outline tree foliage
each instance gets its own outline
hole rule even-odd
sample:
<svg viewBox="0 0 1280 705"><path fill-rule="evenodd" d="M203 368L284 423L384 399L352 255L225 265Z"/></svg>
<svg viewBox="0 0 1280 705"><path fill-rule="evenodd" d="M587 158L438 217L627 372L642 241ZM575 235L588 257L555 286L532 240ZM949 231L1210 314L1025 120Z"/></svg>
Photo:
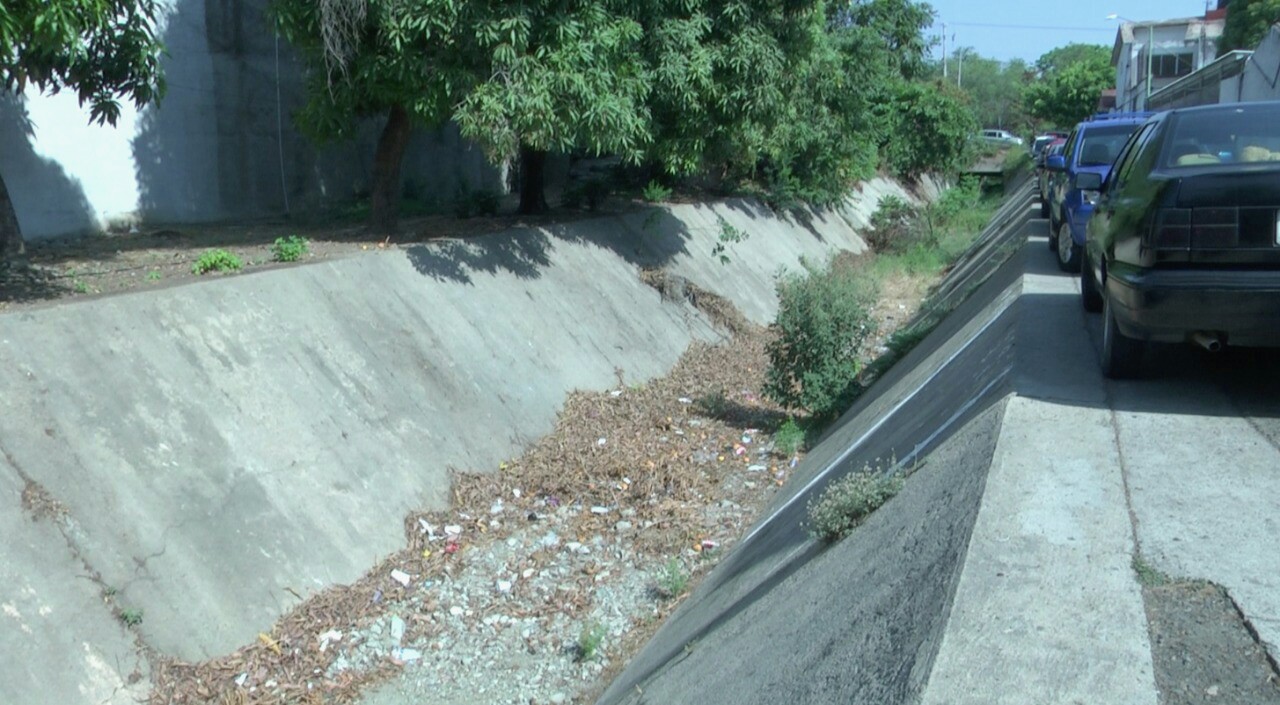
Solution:
<svg viewBox="0 0 1280 705"><path fill-rule="evenodd" d="M28 84L43 92L56 93L66 89L75 91L82 105L88 103L92 122L115 124L120 114L120 98L142 106L160 97L163 87L159 58L161 47L155 35L156 3L151 0L7 0L0 4L0 80L7 91L21 92Z"/></svg>
<svg viewBox="0 0 1280 705"><path fill-rule="evenodd" d="M1273 25L1280 21L1280 0L1233 0L1229 7L1222 35L1218 41L1218 50L1220 54L1239 49L1250 50L1255 49L1266 37Z"/></svg>
<svg viewBox="0 0 1280 705"><path fill-rule="evenodd" d="M0 3L0 89L21 94L28 86L52 94L67 90L74 91L83 107L87 103L91 122L114 125L121 115L121 100L127 100L139 107L161 98L164 88L160 62L161 45L155 35L157 7L153 0L5 0ZM21 233L4 183L0 179L0 259L23 252Z"/></svg>
<svg viewBox="0 0 1280 705"><path fill-rule="evenodd" d="M1072 45L1043 55L1037 64L1041 71L1040 80L1031 85L1027 92L1028 109L1036 117L1060 127L1070 127L1094 112L1102 90L1114 86L1115 74L1110 62L1110 53L1104 46Z"/></svg>
<svg viewBox="0 0 1280 705"><path fill-rule="evenodd" d="M912 82L900 85L894 99L897 108L887 115L888 134L884 138L882 147L886 162L894 172L908 176L916 176L929 171L948 172L958 170L969 156L969 141L980 127L967 107L967 98L959 89L941 81L932 83Z"/></svg>
<svg viewBox="0 0 1280 705"><path fill-rule="evenodd" d="M496 162L522 157L525 189L541 189L541 181L527 178L548 151L614 154L674 177L703 174L728 185L752 183L783 200L832 201L876 169L888 133L883 105L901 94L901 85L921 75L929 43L922 34L934 16L928 5L910 0L596 0L274 0L282 31L300 48L310 67L309 101L299 120L316 138L346 137L364 118L402 111L414 125L437 125L451 119ZM539 206L522 195L522 208ZM952 105L935 101L931 111Z"/></svg>

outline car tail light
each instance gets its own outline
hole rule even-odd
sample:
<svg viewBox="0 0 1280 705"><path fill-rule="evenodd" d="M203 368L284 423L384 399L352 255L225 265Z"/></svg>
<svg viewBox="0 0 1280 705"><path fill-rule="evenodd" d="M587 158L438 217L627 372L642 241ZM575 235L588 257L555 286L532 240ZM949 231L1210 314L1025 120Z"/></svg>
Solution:
<svg viewBox="0 0 1280 705"><path fill-rule="evenodd" d="M1154 249L1161 250L1174 249L1185 250L1190 247L1192 232L1192 209L1165 208L1158 211L1154 220L1151 235L1151 245Z"/></svg>

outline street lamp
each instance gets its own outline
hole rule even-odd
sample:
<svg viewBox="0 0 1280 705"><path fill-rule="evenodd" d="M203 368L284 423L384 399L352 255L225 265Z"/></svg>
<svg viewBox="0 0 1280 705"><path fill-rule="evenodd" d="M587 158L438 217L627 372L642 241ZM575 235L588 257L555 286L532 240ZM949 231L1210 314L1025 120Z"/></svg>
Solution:
<svg viewBox="0 0 1280 705"><path fill-rule="evenodd" d="M1147 56L1146 85L1146 97L1148 101L1152 92L1151 88L1153 47L1153 37L1154 23L1148 22L1147 24L1149 37L1146 49ZM1120 20L1134 24L1139 24L1135 21L1121 16L1115 13L1107 15L1106 19L1111 20ZM1144 102L1144 109L1148 107L1145 100Z"/></svg>

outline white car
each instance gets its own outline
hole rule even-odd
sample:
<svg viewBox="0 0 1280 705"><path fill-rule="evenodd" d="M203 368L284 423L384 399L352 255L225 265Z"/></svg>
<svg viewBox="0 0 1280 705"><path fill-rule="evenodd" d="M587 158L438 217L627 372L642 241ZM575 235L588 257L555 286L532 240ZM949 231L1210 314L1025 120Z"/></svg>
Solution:
<svg viewBox="0 0 1280 705"><path fill-rule="evenodd" d="M993 129L987 129L980 132L980 137L985 141L992 144L1013 145L1024 145L1024 140L1005 130Z"/></svg>

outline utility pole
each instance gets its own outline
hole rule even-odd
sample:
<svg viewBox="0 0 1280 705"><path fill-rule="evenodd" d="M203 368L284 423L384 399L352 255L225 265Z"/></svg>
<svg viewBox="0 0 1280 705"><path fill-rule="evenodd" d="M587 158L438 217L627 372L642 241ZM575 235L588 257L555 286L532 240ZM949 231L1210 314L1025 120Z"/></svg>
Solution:
<svg viewBox="0 0 1280 705"><path fill-rule="evenodd" d="M957 86L962 87L963 66L964 52L959 50L958 55L958 73Z"/></svg>
<svg viewBox="0 0 1280 705"><path fill-rule="evenodd" d="M942 47L943 69L943 76L945 80L948 76L948 59L946 37L946 32L947 26L945 22L941 24L942 28Z"/></svg>

